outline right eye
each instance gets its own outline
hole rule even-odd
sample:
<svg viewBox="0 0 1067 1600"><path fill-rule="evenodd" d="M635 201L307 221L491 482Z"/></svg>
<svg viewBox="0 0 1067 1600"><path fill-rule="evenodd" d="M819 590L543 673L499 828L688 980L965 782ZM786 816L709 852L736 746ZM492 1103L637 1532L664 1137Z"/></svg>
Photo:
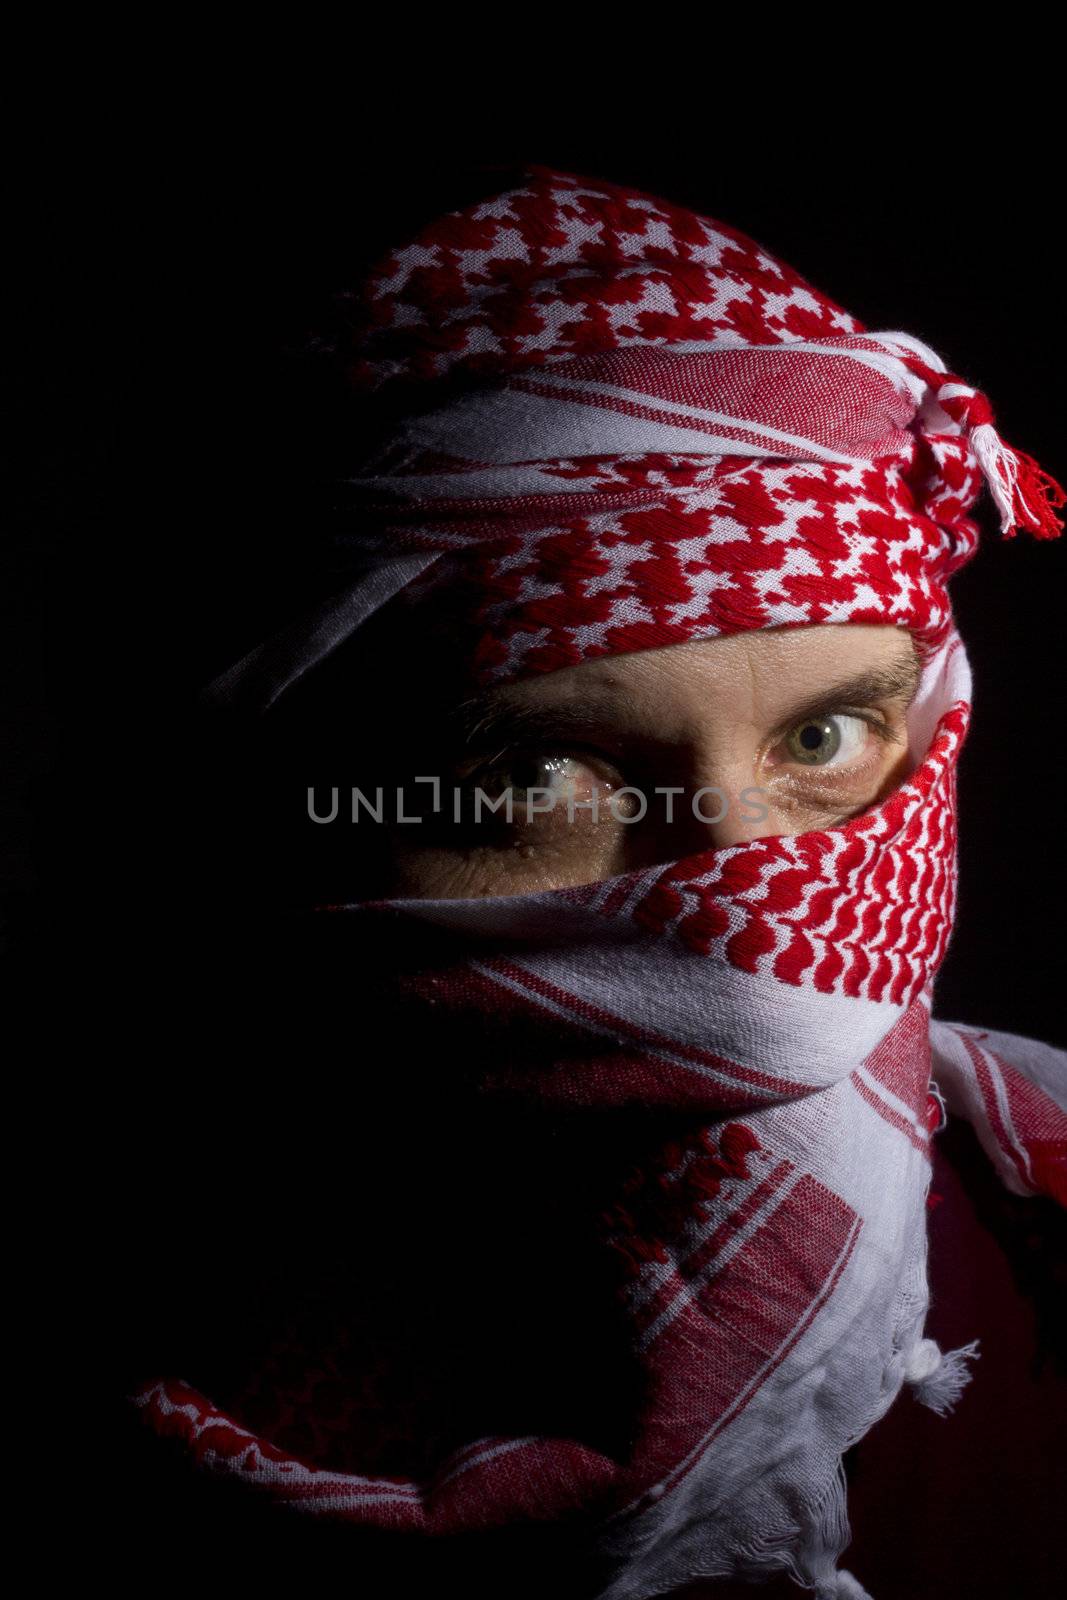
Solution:
<svg viewBox="0 0 1067 1600"><path fill-rule="evenodd" d="M461 780L467 806L473 809L478 791L489 801L501 803L495 813L481 812L506 820L506 799L510 792L512 821L522 827L568 821L572 812L574 821L599 820L600 809L610 818L607 808L612 794L621 784L621 778L602 760L576 751L517 749L506 752L466 773Z"/></svg>
<svg viewBox="0 0 1067 1600"><path fill-rule="evenodd" d="M573 756L554 753L550 754L519 752L507 759L482 768L469 777L468 781L489 794L500 794L510 788L517 799L530 789L549 790L563 798L568 790L575 789L582 776L582 764Z"/></svg>

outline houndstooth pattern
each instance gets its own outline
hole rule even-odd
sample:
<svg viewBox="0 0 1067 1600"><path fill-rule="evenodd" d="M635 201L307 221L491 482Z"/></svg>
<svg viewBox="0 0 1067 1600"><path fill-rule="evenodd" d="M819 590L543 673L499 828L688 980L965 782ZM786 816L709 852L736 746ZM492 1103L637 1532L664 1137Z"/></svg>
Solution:
<svg viewBox="0 0 1067 1600"><path fill-rule="evenodd" d="M950 607L943 583L974 551L978 529L966 514L982 487L982 474L964 435L911 367L946 373L938 355L910 335L866 333L861 324L743 234L636 192L533 167L528 185L434 224L372 274L356 307L350 379L368 392L409 391L418 404L346 483L343 503L358 531L339 540L353 550L448 552L404 593L421 606L435 590L450 625L468 636L467 659L474 682L495 685L602 655L762 627L890 620L936 648L947 635Z"/></svg>
<svg viewBox="0 0 1067 1600"><path fill-rule="evenodd" d="M512 369L551 364L586 351L640 347L653 342L700 342L726 333L739 341L767 344L861 331L859 321L740 230L633 188L530 163L525 183L432 222L404 247L391 251L361 287L345 298L355 331L344 354L351 382L365 393L422 384L450 375L496 377Z"/></svg>
<svg viewBox="0 0 1067 1600"><path fill-rule="evenodd" d="M419 607L424 621L450 626L469 640L465 657L474 684L498 685L602 656L761 628L834 623L892 623L910 629L921 649L936 649L947 637L952 615L944 578L974 552L978 530L968 518L944 525L916 515L902 465L893 460L880 468L737 464L685 469L692 482L678 484L682 464L675 458L646 465L649 508L597 513L531 530L497 532L483 545L436 563L404 590L400 604ZM668 490L655 481L673 469L677 478Z"/></svg>
<svg viewBox="0 0 1067 1600"><path fill-rule="evenodd" d="M938 649L950 632L947 580L976 550L978 527L968 513L986 482L1009 534L1018 525L1049 538L1063 527L1040 500L1064 491L995 433L989 401L913 334L872 331L738 229L634 189L531 164L519 186L437 219L383 259L341 303L346 334L317 344L388 420L368 439L353 439L353 473L334 485L331 568L355 572L349 585L220 675L205 697L267 706L393 596L462 642L462 666L475 685L502 684L599 656L757 628L888 621L911 630L921 648Z"/></svg>

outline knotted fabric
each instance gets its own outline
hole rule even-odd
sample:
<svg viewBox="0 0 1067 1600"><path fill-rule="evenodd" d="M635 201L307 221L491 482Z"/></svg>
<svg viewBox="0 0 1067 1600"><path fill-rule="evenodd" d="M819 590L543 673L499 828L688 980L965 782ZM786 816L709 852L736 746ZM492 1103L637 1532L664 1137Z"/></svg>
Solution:
<svg viewBox="0 0 1067 1600"><path fill-rule="evenodd" d="M970 719L972 679L945 585L978 545L972 505L987 484L1005 535L1057 536L1063 488L998 435L989 401L913 335L869 330L735 228L632 189L533 165L520 186L437 220L383 261L347 305L352 338L333 352L386 421L335 493L334 592L209 685L208 699L264 709L389 601L401 629L447 624L472 685L501 685L589 659L752 629L885 622L912 632L923 672L908 718L910 771L890 795L837 827L706 850L589 885L478 900L384 899L317 908L318 925L360 933L378 962L366 1000L389 1008L391 1072L415 1072L415 1056L492 1110L552 1120L578 1153L570 1232L584 1243L635 1382L618 1401L626 1425L610 1439L556 1397L514 1429L486 1426L467 1375L439 1374L440 1393L405 1407L387 1381L391 1350L348 1328L330 1346L289 1348L220 1399L169 1373L145 1384L134 1397L157 1427L185 1438L200 1461L308 1514L435 1535L582 1521L601 1564L597 1600L642 1600L703 1576L758 1578L782 1569L821 1597L867 1593L837 1562L849 1539L842 1454L892 1406L905 1383L936 1412L952 1409L977 1345L944 1354L924 1335L930 1142L949 1113L967 1118L1009 1190L1067 1201L1067 1054L991 1028L931 1019L935 978L952 931L956 894L956 761ZM552 1252L544 1252L538 1289L554 1317L558 1351L584 1350L573 1304L553 1299ZM594 1378L574 1354L573 1391Z"/></svg>

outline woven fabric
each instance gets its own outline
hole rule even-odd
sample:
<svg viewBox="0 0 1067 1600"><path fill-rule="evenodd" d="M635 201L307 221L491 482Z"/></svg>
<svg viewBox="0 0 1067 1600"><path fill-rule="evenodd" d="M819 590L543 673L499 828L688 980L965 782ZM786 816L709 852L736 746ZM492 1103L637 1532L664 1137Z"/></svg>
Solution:
<svg viewBox="0 0 1067 1600"><path fill-rule="evenodd" d="M1028 455L1004 445L986 395L951 372L929 346L905 332L874 333L737 229L634 190L532 165L525 185L438 220L383 260L345 306L352 341L335 352L354 385L394 420L334 493L339 529L328 565L353 568L352 581L218 677L206 697L264 708L396 592L420 607L420 627L439 617L463 643L462 658L473 684L504 683L593 657L755 628L842 622L892 622L911 629L921 649L944 642L951 624L945 580L975 552L978 526L966 515L986 481L1005 532L1055 537L1065 493Z"/></svg>
<svg viewBox="0 0 1067 1600"><path fill-rule="evenodd" d="M355 1380L350 1358L304 1350L287 1387L276 1364L220 1404L175 1375L146 1384L134 1398L157 1427L185 1438L199 1460L305 1513L433 1535L584 1520L604 1569L597 1600L643 1600L701 1576L759 1578L781 1569L823 1597L867 1592L838 1562L849 1540L842 1453L882 1416L906 1383L936 1412L952 1409L977 1348L944 1353L924 1335L930 1142L947 1113L967 1117L1008 1188L1067 1202L1067 1055L1036 1040L931 1017L935 978L952 929L956 895L956 763L971 711L971 674L944 585L978 542L970 511L985 482L1004 531L1055 537L1063 489L997 434L988 400L915 337L869 331L737 230L633 190L533 166L524 185L437 221L380 265L354 302L350 378L395 419L337 496L349 524L337 546L355 574L346 588L216 680L213 697L266 706L394 595L399 627L448 620L470 680L497 685L599 656L756 629L824 623L893 623L919 643L923 677L908 714L910 772L889 796L838 827L705 850L591 885L478 900L387 899L319 909L320 922L358 933L382 962L367 1002L391 1005L391 1071L435 1034L459 1047L465 1079L488 1106L523 1106L596 1129L597 1161L572 1224L600 1260L641 1398L611 1449L545 1404L543 1427L488 1433L452 1408L449 1427L420 1431L420 1410L388 1387L388 1349ZM613 1132L649 1117L620 1170L603 1163ZM420 1446L402 1472L385 1468L391 1429Z"/></svg>

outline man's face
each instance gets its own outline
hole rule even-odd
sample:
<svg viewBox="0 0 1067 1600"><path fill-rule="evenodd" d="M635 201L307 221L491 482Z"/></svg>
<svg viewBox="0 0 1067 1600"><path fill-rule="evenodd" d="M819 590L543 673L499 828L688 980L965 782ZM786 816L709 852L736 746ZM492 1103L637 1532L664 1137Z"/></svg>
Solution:
<svg viewBox="0 0 1067 1600"><path fill-rule="evenodd" d="M393 766L404 788L404 815L421 815L422 822L392 822L386 827L391 851L379 892L401 897L462 898L522 894L595 881L709 848L835 826L879 801L905 777L912 766L905 716L919 681L919 664L910 633L894 626L820 625L751 632L592 660L463 700L427 701L434 707L394 737ZM440 778L440 810L431 814L429 785L413 783L415 776Z"/></svg>

